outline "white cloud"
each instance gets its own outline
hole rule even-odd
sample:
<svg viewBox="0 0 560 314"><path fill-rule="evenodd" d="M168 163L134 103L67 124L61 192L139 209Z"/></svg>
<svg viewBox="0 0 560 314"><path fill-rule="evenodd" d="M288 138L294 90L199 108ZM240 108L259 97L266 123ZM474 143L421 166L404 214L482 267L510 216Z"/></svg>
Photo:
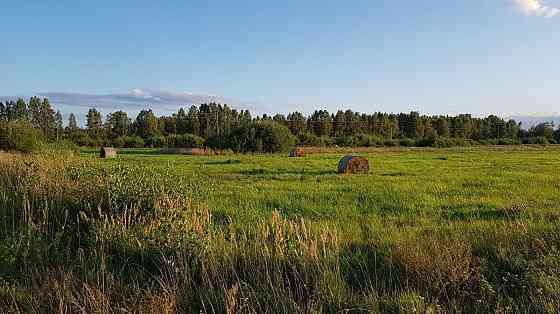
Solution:
<svg viewBox="0 0 560 314"><path fill-rule="evenodd" d="M547 18L551 18L556 16L560 14L560 8L552 7L547 5L541 0L512 0L513 3L518 10L523 14L527 16L541 16Z"/></svg>

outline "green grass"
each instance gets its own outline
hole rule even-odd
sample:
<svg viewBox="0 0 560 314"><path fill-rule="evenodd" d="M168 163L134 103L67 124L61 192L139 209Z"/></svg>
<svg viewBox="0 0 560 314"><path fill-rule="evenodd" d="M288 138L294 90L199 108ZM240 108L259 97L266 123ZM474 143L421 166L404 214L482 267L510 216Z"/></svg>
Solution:
<svg viewBox="0 0 560 314"><path fill-rule="evenodd" d="M166 311L207 312L333 312L346 311L395 312L520 312L557 313L560 309L560 147L519 146L442 149L372 149L359 152L370 160L370 175L339 175L336 171L341 152L314 153L302 158L288 158L285 154L204 156L160 155L153 149L125 149L115 159L98 159L96 150L83 150L79 157L5 155L1 158L0 231L0 305L11 311L92 311L109 312L124 308L132 312ZM38 278L50 284L37 285Z"/></svg>
<svg viewBox="0 0 560 314"><path fill-rule="evenodd" d="M503 212L513 208L521 208L524 215L546 216L555 215L560 206L559 180L560 174L560 149L555 148L519 150L513 149L490 150L483 148L471 149L392 151L359 154L369 158L372 170L370 175L341 176L337 172L337 165L342 154L327 154L309 155L304 158L287 158L284 154L278 155L186 156L178 155L153 155L153 150L123 150L118 159L103 161L108 164L131 164L147 166L157 172L194 181L203 197L202 201L215 212L232 216L267 216L273 211L278 211L287 217L303 217L314 221L338 219L360 219L365 217L388 216L416 219L425 218L438 223L444 223L458 219L503 220ZM85 151L84 156L92 159L95 155Z"/></svg>

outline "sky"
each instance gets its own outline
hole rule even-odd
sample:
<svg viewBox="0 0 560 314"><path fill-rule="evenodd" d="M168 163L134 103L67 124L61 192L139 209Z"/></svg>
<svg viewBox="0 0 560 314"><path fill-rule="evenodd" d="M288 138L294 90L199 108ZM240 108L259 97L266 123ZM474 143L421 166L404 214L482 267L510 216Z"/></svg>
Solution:
<svg viewBox="0 0 560 314"><path fill-rule="evenodd" d="M173 101L188 101L190 95L220 99L259 112L277 112L350 109L362 112L405 112L413 110L428 114L453 114L467 112L475 114L497 113L503 115L560 112L560 9L560 0L450 0L372 0L334 1L328 0L238 1L142 1L58 1L44 0L16 1L0 0L0 96L56 94L65 112L83 104L64 102L66 93L90 95L87 101L104 100L111 103L115 96L139 97L145 101L134 109L153 102L154 111L169 110L170 104L157 102L160 94L176 96ZM122 103L130 110L132 103Z"/></svg>

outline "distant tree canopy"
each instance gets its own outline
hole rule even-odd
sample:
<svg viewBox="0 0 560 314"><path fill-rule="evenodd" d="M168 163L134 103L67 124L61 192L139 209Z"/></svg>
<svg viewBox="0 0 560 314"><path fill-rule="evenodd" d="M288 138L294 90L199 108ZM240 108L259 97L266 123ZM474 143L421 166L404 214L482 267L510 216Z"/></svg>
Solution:
<svg viewBox="0 0 560 314"><path fill-rule="evenodd" d="M284 114L254 116L247 110L235 110L224 104L209 103L180 109L170 116L156 116L152 110L141 110L133 120L122 110L107 114L104 122L100 112L93 107L87 112L84 129L80 127L74 114L69 113L67 127L63 128L63 118L60 112L55 111L48 100L32 96L27 103L22 97L16 101L0 102L1 149L15 149L14 142L22 141L22 146L33 147L33 143L44 141L51 142L67 140L81 146L113 145L119 147L165 147L207 147L229 149L244 152L273 152L285 150L294 145L324 146L328 145L351 146L451 146L481 144L510 144L533 143L537 144L560 143L560 131L551 123L541 123L527 130L521 129L520 124L513 120L507 121L497 116L474 117L469 114L453 116L434 116L422 115L417 112L395 114L378 112L369 114L347 110L330 113L326 110L317 110L307 116L300 112ZM25 131L16 136L14 131L17 127ZM22 137L31 139L25 142Z"/></svg>

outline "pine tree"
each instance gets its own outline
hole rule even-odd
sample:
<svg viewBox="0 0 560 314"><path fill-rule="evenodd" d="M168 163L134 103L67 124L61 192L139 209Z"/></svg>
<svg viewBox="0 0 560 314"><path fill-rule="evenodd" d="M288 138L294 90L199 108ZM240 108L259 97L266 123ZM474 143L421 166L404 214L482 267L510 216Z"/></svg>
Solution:
<svg viewBox="0 0 560 314"><path fill-rule="evenodd" d="M72 132L78 129L77 122L75 115L72 113L69 114L68 125L68 130Z"/></svg>
<svg viewBox="0 0 560 314"><path fill-rule="evenodd" d="M63 131L63 117L60 111L57 111L55 117L56 138L56 139L58 142L61 138Z"/></svg>
<svg viewBox="0 0 560 314"><path fill-rule="evenodd" d="M100 112L99 112L94 108L90 108L86 116L86 126L88 130L91 130L96 131L102 128L102 120Z"/></svg>
<svg viewBox="0 0 560 314"><path fill-rule="evenodd" d="M19 98L16 103L15 113L16 115L16 119L21 120L28 120L28 110L27 105L23 99L24 98Z"/></svg>

